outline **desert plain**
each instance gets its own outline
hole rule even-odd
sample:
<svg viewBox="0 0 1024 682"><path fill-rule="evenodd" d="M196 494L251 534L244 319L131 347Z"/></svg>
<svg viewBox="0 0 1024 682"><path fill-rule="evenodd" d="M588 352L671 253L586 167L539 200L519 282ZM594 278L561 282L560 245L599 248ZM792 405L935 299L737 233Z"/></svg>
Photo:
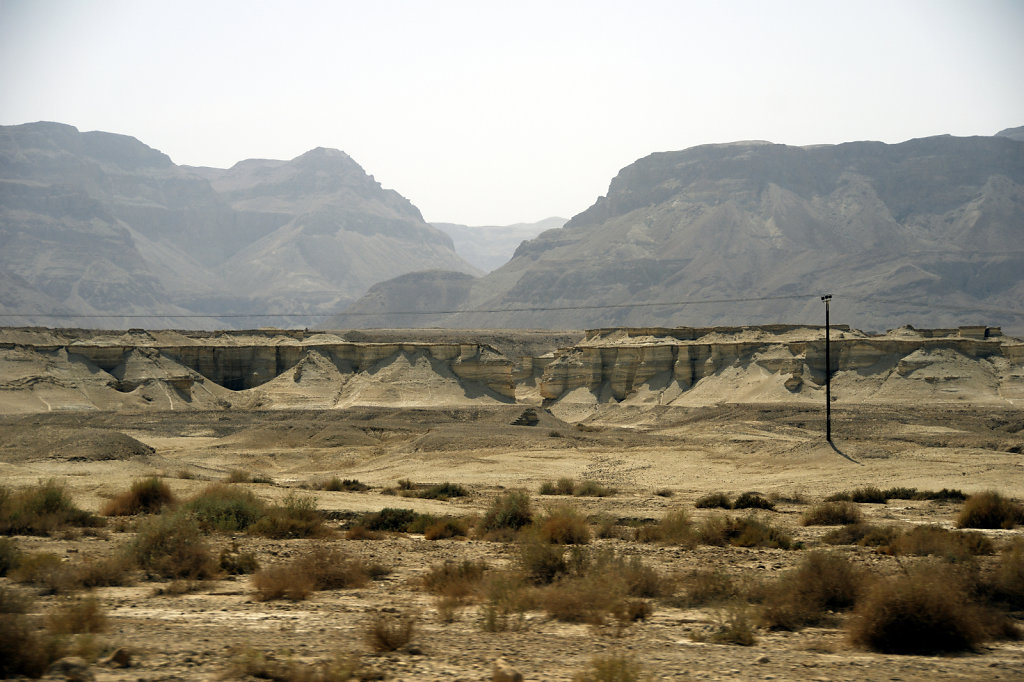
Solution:
<svg viewBox="0 0 1024 682"><path fill-rule="evenodd" d="M104 631L91 636L85 675L100 680L319 679L497 679L514 668L526 680L629 679L596 673L595 662L618 660L651 679L797 679L830 680L1014 679L1024 678L1024 642L991 637L969 651L939 655L885 655L858 645L848 634L853 611L837 610L813 625L787 630L763 625L756 599L690 599L697 575L713 571L741 586L770 585L818 550L841 556L876 580L947 560L824 540L837 525L803 525L804 514L831 495L860 488L983 491L1024 498L1024 418L1017 388L1022 370L1018 340L982 336L968 351L952 329L940 339L903 330L884 353L871 337L840 329L833 382L832 443L827 442L818 329L705 332L704 369L679 380L681 343L654 333L533 337L488 345L482 340L419 338L420 346L381 350L372 364L340 359L336 347L302 351L275 379L232 390L166 363L184 354L108 334L63 338L37 331L8 333L4 345L0 424L0 482L10 491L56 480L81 509L97 513L136 481L159 476L182 504L216 482L249 492L270 506L300 499L314 502L325 528L314 537L274 538L246 532L209 532L204 538L214 556L225 550L252 555L264 571L320 548L382 568L379 576L355 588L314 590L301 599L267 599L257 588L253 571L201 579L165 579L135 569L126 583L54 594L8 575L0 585L33 594L32 613L44 617L77 600L95 598L107 616ZM536 519L569 507L588 522L590 542L563 550L637 559L661 577L662 594L645 598L642 618L592 617L571 623L550 615L543 584L499 625L488 621L484 590L446 601L425 587L424 578L447 562L474 562L487 576L520 571L523 541L480 528L493 502L512 491L525 491ZM109 516L104 526L13 537L21 555L52 552L66 565L122 555L148 517ZM753 518L789 536L789 548L644 540L642 529L682 509L695 529L714 518ZM893 499L856 505L866 523L903 530L932 525L955 531L961 499ZM387 508L465 520L467 535L428 540L422 532L351 532L370 514ZM410 638L393 651L381 651L366 637L375 622L403 619L414 624ZM970 558L979 571L989 571L1024 530L1018 527L976 530L991 541L994 553ZM774 503L774 509L698 508L696 501L718 491L731 498L752 490ZM665 344L676 346L668 376L644 355L626 382L614 365ZM754 642L717 644L714 637L735 617L748 620ZM596 485L599 495L541 495L563 479ZM509 391L481 374L495 359L508 356ZM467 493L440 500L416 497L416 490L452 483ZM597 352L606 365L579 385L580 372L588 352ZM478 359L461 365L429 344L442 342ZM104 362L95 351L75 353L84 338L117 350ZM358 481L364 489L328 490L331 479ZM360 345L395 345L395 339L359 338ZM323 663L344 660L330 678ZM875 343L871 365L859 349ZM128 665L106 658L121 648ZM1021 612L1006 616L1021 626Z"/></svg>

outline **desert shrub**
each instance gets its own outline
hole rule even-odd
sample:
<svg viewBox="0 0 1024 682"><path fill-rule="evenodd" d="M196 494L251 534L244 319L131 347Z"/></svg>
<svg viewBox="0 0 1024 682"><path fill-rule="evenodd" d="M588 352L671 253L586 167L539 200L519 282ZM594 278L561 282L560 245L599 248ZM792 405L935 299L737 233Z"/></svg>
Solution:
<svg viewBox="0 0 1024 682"><path fill-rule="evenodd" d="M482 519L481 526L484 531L492 531L505 528L513 530L517 530L531 523L533 516L528 494L524 491L511 491L495 498Z"/></svg>
<svg viewBox="0 0 1024 682"><path fill-rule="evenodd" d="M265 513L248 528L250 533L275 539L318 537L326 534L327 530L323 522L323 517L316 507L316 500L312 497L301 497L290 493L281 504L266 508Z"/></svg>
<svg viewBox="0 0 1024 682"><path fill-rule="evenodd" d="M36 678L41 677L52 662L63 655L62 639L45 633L41 630L37 619L27 615L32 608L31 599L22 593L6 586L0 586L0 678L4 679L21 676Z"/></svg>
<svg viewBox="0 0 1024 682"><path fill-rule="evenodd" d="M573 495L576 488L576 484L575 480L569 477L560 477L555 484L555 494L562 495Z"/></svg>
<svg viewBox="0 0 1024 682"><path fill-rule="evenodd" d="M967 495L962 491L958 489L951 489L943 488L938 491L917 491L912 499L919 500L944 501L962 501L967 499Z"/></svg>
<svg viewBox="0 0 1024 682"><path fill-rule="evenodd" d="M707 518L699 526L697 533L701 543L714 546L760 547L788 549L794 546L791 536L779 529L750 516L746 517L730 517L721 515Z"/></svg>
<svg viewBox="0 0 1024 682"><path fill-rule="evenodd" d="M581 622L600 625L613 618L622 624L645 618L651 613L651 605L643 599L670 595L674 590L674 583L643 562L639 557L626 558L611 551L588 552L575 549L565 569L543 592L542 605L550 617L566 622Z"/></svg>
<svg viewBox="0 0 1024 682"><path fill-rule="evenodd" d="M794 504L808 504L808 500L804 494L800 492L782 493L772 492L769 497L772 501L778 503L780 502Z"/></svg>
<svg viewBox="0 0 1024 682"><path fill-rule="evenodd" d="M75 583L85 588L128 585L132 583L132 574L134 565L130 557L121 553L112 556L99 558L86 557L79 563L70 566Z"/></svg>
<svg viewBox="0 0 1024 682"><path fill-rule="evenodd" d="M466 598L472 594L478 589L488 567L484 561L466 561L460 562L448 561L430 568L423 578L423 585L426 590L434 594L447 597Z"/></svg>
<svg viewBox="0 0 1024 682"><path fill-rule="evenodd" d="M931 555L951 561L965 561L974 556L994 554L994 547L990 539L977 532L960 532L950 531L935 525L923 525L914 527L892 539L884 549L890 554L922 556Z"/></svg>
<svg viewBox="0 0 1024 682"><path fill-rule="evenodd" d="M0 577L5 576L13 569L17 567L20 561L21 553L15 541L9 538L0 537Z"/></svg>
<svg viewBox="0 0 1024 682"><path fill-rule="evenodd" d="M617 492L614 488L608 487L595 481L589 480L584 480L574 487L573 495L580 497L604 497L613 496Z"/></svg>
<svg viewBox="0 0 1024 682"><path fill-rule="evenodd" d="M603 625L620 601L620 596L609 590L608 581L597 575L585 575L562 580L548 586L543 595L543 608L549 617L564 622Z"/></svg>
<svg viewBox="0 0 1024 682"><path fill-rule="evenodd" d="M253 474L241 469L232 469L229 473L226 479L226 483L243 483L266 484L274 484L273 479L268 475L260 473Z"/></svg>
<svg viewBox="0 0 1024 682"><path fill-rule="evenodd" d="M237 543L233 542L230 547L225 547L221 552L219 559L219 564L221 571L228 575L238 575L251 574L258 570L260 566L255 554L241 550Z"/></svg>
<svg viewBox="0 0 1024 682"><path fill-rule="evenodd" d="M613 654L605 656L598 656L592 659L586 668L574 676L574 682L638 682L646 678L643 666L639 664L634 656L625 654Z"/></svg>
<svg viewBox="0 0 1024 682"><path fill-rule="evenodd" d="M658 542L663 544L685 546L694 546L696 538L692 523L686 511L682 508L667 512L663 518L657 524L640 526L637 531L637 542Z"/></svg>
<svg viewBox="0 0 1024 682"><path fill-rule="evenodd" d="M886 546L902 533L898 527L892 525L880 526L864 523L854 523L835 528L824 535L821 540L827 544L838 545L857 545L871 547Z"/></svg>
<svg viewBox="0 0 1024 682"><path fill-rule="evenodd" d="M434 522L425 528L423 533L426 540L434 540L445 539L455 537L463 537L467 535L469 528L468 522L464 519L456 517L445 517Z"/></svg>
<svg viewBox="0 0 1024 682"><path fill-rule="evenodd" d="M610 551L595 551L584 557L582 561L577 560L577 573L600 575L615 582L618 590L628 597L648 598L667 597L675 591L674 581L643 562L639 556L626 557Z"/></svg>
<svg viewBox="0 0 1024 682"><path fill-rule="evenodd" d="M535 606L534 594L522 574L508 571L489 571L481 582L481 592L483 601L480 607L480 625L483 630L489 632L501 632L521 629L525 622L524 612Z"/></svg>
<svg viewBox="0 0 1024 682"><path fill-rule="evenodd" d="M107 631L108 623L105 611L99 601L92 596L81 600L75 600L64 603L48 616L47 621L49 630L57 634L100 633Z"/></svg>
<svg viewBox="0 0 1024 682"><path fill-rule="evenodd" d="M366 644L375 651L382 652L396 651L410 643L416 629L416 617L410 614L395 614L378 612L368 621L363 630L363 638Z"/></svg>
<svg viewBox="0 0 1024 682"><path fill-rule="evenodd" d="M744 492L736 498L732 505L733 509L740 509L753 508L770 510L774 510L774 503L764 497L759 493L753 492Z"/></svg>
<svg viewBox="0 0 1024 682"><path fill-rule="evenodd" d="M176 499L166 482L157 477L151 477L134 482L128 491L109 500L103 507L100 513L106 516L125 516L146 513L158 513L166 507L175 505Z"/></svg>
<svg viewBox="0 0 1024 682"><path fill-rule="evenodd" d="M448 482L430 486L424 489L415 491L413 496L419 498L428 499L447 500L451 498L469 496L470 492L467 489L460 485Z"/></svg>
<svg viewBox="0 0 1024 682"><path fill-rule="evenodd" d="M551 582L558 576L568 571L568 565L565 559L565 552L562 545L551 544L535 537L529 537L522 540L518 546L518 562L524 574L529 581L535 584L547 584Z"/></svg>
<svg viewBox="0 0 1024 682"><path fill-rule="evenodd" d="M696 569L686 576L685 583L685 599L681 601L687 606L697 606L734 601L738 597L740 589L735 580L719 567L704 569Z"/></svg>
<svg viewBox="0 0 1024 682"><path fill-rule="evenodd" d="M825 619L827 612L847 609L852 607L864 580L863 573L855 568L846 558L839 555L821 552L812 552L804 558L798 567L784 575L768 587L762 607L761 619L763 624L771 629L794 630L804 626L819 623Z"/></svg>
<svg viewBox="0 0 1024 682"><path fill-rule="evenodd" d="M408 528L417 518L417 513L410 509L398 508L384 508L379 511L365 514L358 524L369 530L374 531L397 532L406 532Z"/></svg>
<svg viewBox="0 0 1024 682"><path fill-rule="evenodd" d="M550 481L544 481L540 486L538 490L539 494L549 496L558 494L557 489L554 483Z"/></svg>
<svg viewBox="0 0 1024 682"><path fill-rule="evenodd" d="M801 521L803 526L818 525L833 525L854 524L862 522L862 516L858 507L850 501L828 501L814 505L803 514Z"/></svg>
<svg viewBox="0 0 1024 682"><path fill-rule="evenodd" d="M60 594L72 591L80 587L76 580L70 565L65 563L60 556L47 552L37 552L23 555L17 568L11 572L11 578L15 582L36 586L45 594Z"/></svg>
<svg viewBox="0 0 1024 682"><path fill-rule="evenodd" d="M969 496L964 503L956 520L957 528L978 528L991 529L1000 528L1009 529L1020 523L1024 522L1024 506L1014 500L1005 497L994 491L987 491Z"/></svg>
<svg viewBox="0 0 1024 682"><path fill-rule="evenodd" d="M727 495L723 492L713 492L700 498L694 503L696 508L713 508L732 509L732 503Z"/></svg>
<svg viewBox="0 0 1024 682"><path fill-rule="evenodd" d="M234 653L224 679L262 679L280 682L341 682L357 679L374 679L374 676L362 677L361 664L358 656L338 654L330 659L312 662L293 660L290 656L280 661L276 654L261 652L248 646Z"/></svg>
<svg viewBox="0 0 1024 682"><path fill-rule="evenodd" d="M858 503L879 503L884 504L887 500L886 494L879 488L871 486L858 488L848 491L842 491L834 494L826 498L825 502L835 502L842 501Z"/></svg>
<svg viewBox="0 0 1024 682"><path fill-rule="evenodd" d="M1024 609L1024 540L1019 538L1004 549L990 576L984 582L982 589L988 601L1000 604L1008 608L1019 610Z"/></svg>
<svg viewBox="0 0 1024 682"><path fill-rule="evenodd" d="M372 531L361 525L357 525L348 529L345 533L345 538L349 540L368 540L373 541L382 539L386 536L384 533L377 531Z"/></svg>
<svg viewBox="0 0 1024 682"><path fill-rule="evenodd" d="M537 535L543 541L558 544L588 544L591 537L590 530L585 518L576 510L568 506L560 506L552 509L535 522Z"/></svg>
<svg viewBox="0 0 1024 682"><path fill-rule="evenodd" d="M911 500L918 499L924 499L922 498L917 498L918 490L912 487L897 486L886 489L881 494L887 499Z"/></svg>
<svg viewBox="0 0 1024 682"><path fill-rule="evenodd" d="M266 514L266 507L251 491L226 485L221 483L216 483L209 486L185 504L184 509L195 517L203 529L227 532L245 531Z"/></svg>
<svg viewBox="0 0 1024 682"><path fill-rule="evenodd" d="M262 601L285 599L296 601L304 600L313 591L354 588L365 586L376 575L381 574L382 569L368 565L358 558L351 558L336 550L321 548L316 548L289 562L274 565L258 571L252 576L257 598Z"/></svg>
<svg viewBox="0 0 1024 682"><path fill-rule="evenodd" d="M327 480L322 482L316 487L321 490L330 491L336 491L359 492L368 490L369 486L356 479L344 479L334 476Z"/></svg>
<svg viewBox="0 0 1024 682"><path fill-rule="evenodd" d="M69 527L94 527L102 525L104 520L76 507L65 487L52 479L35 486L12 491L0 486L0 535L44 535Z"/></svg>
<svg viewBox="0 0 1024 682"><path fill-rule="evenodd" d="M169 579L205 579L218 575L218 567L203 536L199 522L183 512L152 517L141 524L135 537L128 547L129 556L151 577Z"/></svg>
<svg viewBox="0 0 1024 682"><path fill-rule="evenodd" d="M661 488L654 491L654 495L667 498L674 496L674 490L667 488Z"/></svg>
<svg viewBox="0 0 1024 682"><path fill-rule="evenodd" d="M253 574L252 582L256 598L261 601L268 601L282 599L293 601L303 601L315 590L315 581L313 577L302 570L294 561L290 563L273 565L263 568Z"/></svg>
<svg viewBox="0 0 1024 682"><path fill-rule="evenodd" d="M968 600L968 590L960 575L939 565L916 567L907 573L876 582L857 604L854 616L848 623L850 637L854 644L879 652L894 654L932 654L972 650L987 638L986 623L990 621L979 607Z"/></svg>

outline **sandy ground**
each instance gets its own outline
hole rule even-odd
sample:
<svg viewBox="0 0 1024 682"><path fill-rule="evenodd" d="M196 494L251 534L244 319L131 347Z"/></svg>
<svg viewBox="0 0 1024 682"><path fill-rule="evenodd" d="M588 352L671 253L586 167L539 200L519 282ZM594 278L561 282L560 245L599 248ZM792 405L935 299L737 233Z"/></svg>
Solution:
<svg viewBox="0 0 1024 682"><path fill-rule="evenodd" d="M861 406L835 410L835 448L824 442L822 409L800 405L753 405L698 408L604 407L580 425L568 423L541 409L538 426L511 426L524 407L502 405L427 409L363 408L336 410L30 414L0 417L0 481L19 488L53 476L65 482L79 505L92 511L140 477L162 473L179 496L186 497L237 468L268 475L274 484L244 484L264 500L281 500L304 484L332 476L358 479L372 487L364 492L305 491L338 520L350 513L398 506L438 514L480 514L500 491L517 487L531 491L537 509L566 500L536 495L540 483L565 476L594 480L619 490L609 498L571 498L569 502L593 518L657 519L670 509L685 508L698 519L709 512L693 509L694 499L711 491L800 494L813 503L834 492L864 485L997 491L1024 498L1024 419L1020 410L950 406ZM946 657L883 656L852 648L840 625L791 633L760 632L754 647L696 643L690 636L711 628L723 614L714 608L688 609L657 602L649 620L621 628L560 623L530 611L521 632L483 632L477 607L468 605L452 623L441 621L434 600L416 582L425 571L447 559L482 559L497 569L514 562L513 546L477 540L426 541L420 535L397 535L375 541L346 540L340 535L329 539L276 541L239 536L235 540L269 566L318 543L391 566L393 573L363 589L319 592L305 602L256 602L249 575L212 581L185 595L157 595L160 585L148 582L92 590L109 611L112 627L103 640L134 652L131 668L91 668L99 680L221 679L239 650L247 648L304 661L320 660L340 652L360 655L364 667L392 679L490 679L492 662L500 655L530 679L570 679L597 654L632 653L654 678L887 680L894 679L1024 679L1024 644L1000 641L970 655ZM695 568L718 565L734 575L761 578L778 574L798 563L804 551L703 547L685 549L610 539L594 543L639 556L667 574L682 576ZM390 654L372 654L359 635L367 620L382 609L419 614L413 649ZM133 536L114 527L97 537L17 538L23 551L53 551L72 560L114 553ZM883 505L859 505L870 520L907 524L935 523L951 528L958 503L893 500ZM402 478L420 483L455 482L470 488L472 495L445 502L381 494ZM805 504L781 503L774 512L757 512L813 548L827 529L798 525ZM865 548L838 549L878 574L898 570L894 560ZM999 545L1024 532L986 531ZM40 609L54 608L60 597L39 597ZM233 538L219 536L212 542L227 546Z"/></svg>

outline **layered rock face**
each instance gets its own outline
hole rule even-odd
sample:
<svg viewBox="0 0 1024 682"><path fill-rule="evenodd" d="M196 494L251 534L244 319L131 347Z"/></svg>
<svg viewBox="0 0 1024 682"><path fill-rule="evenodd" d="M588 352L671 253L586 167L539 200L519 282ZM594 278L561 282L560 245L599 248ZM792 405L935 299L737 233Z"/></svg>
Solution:
<svg viewBox="0 0 1024 682"><path fill-rule="evenodd" d="M342 151L317 148L290 161L249 160L228 169L178 167L165 155L128 136L81 131L53 122L0 127L0 313L27 313L23 317L4 319L7 324L76 324L75 319L34 318L32 314L110 315L88 320L91 326L122 328L128 326L195 328L258 324L309 325L314 315L333 312L366 292L374 283L410 272L435 268L473 273L478 272L455 254L451 238L426 223L415 206L396 192L385 189ZM187 314L214 315L266 314L274 311L289 316L274 319L188 318Z"/></svg>
<svg viewBox="0 0 1024 682"><path fill-rule="evenodd" d="M821 402L826 374L824 328L772 324L758 327L600 329L588 332L580 341L536 355L509 357L479 338L432 340L396 331L375 341L352 341L335 335L277 331L204 334L133 331L114 335L84 332L56 333L38 329L6 330L0 334L0 412L46 411L56 409L106 409L343 408L355 405L434 407L515 403L550 408L563 418L581 419L605 405L692 407L724 403ZM832 392L846 403L913 402L1024 405L1024 343L990 327L926 330L903 328L881 335L866 334L843 325L831 328ZM506 348L524 347L504 338Z"/></svg>

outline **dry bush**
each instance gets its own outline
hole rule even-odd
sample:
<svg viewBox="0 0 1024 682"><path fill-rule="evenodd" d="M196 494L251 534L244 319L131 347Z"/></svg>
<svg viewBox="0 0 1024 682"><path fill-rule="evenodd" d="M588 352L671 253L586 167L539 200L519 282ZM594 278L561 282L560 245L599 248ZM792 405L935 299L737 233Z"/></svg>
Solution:
<svg viewBox="0 0 1024 682"><path fill-rule="evenodd" d="M569 568L565 558L565 551L562 545L552 544L535 537L525 537L518 544L518 562L526 578L534 584L549 584L558 576L567 572Z"/></svg>
<svg viewBox="0 0 1024 682"><path fill-rule="evenodd" d="M133 541L128 547L129 556L152 578L175 579L203 579L215 577L220 573L216 559L212 555L196 520L182 513L156 515L141 524Z"/></svg>
<svg viewBox="0 0 1024 682"><path fill-rule="evenodd" d="M345 532L345 538L349 540L368 540L372 541L384 539L385 535L381 532L369 530L364 525L358 525L350 528Z"/></svg>
<svg viewBox="0 0 1024 682"><path fill-rule="evenodd" d="M61 557L55 554L46 552L24 554L21 559L18 566L10 575L11 579L15 582L32 585L39 588L43 594L64 594L81 588L70 563L65 563Z"/></svg>
<svg viewBox="0 0 1024 682"><path fill-rule="evenodd" d="M508 571L489 571L482 582L481 591L483 602L480 607L481 627L486 632L501 632L522 629L525 623L525 612L536 606L537 600L534 590L530 587L522 574Z"/></svg>
<svg viewBox="0 0 1024 682"><path fill-rule="evenodd" d="M842 501L858 503L879 503L884 504L887 500L886 493L874 486L868 486L866 487L858 488L848 491L842 491L834 494L826 498L826 502L833 502Z"/></svg>
<svg viewBox="0 0 1024 682"><path fill-rule="evenodd" d="M535 522L537 536L543 541L556 544L573 544L580 545L589 543L591 538L590 530L585 518L576 510L566 505L562 505L552 509Z"/></svg>
<svg viewBox="0 0 1024 682"><path fill-rule="evenodd" d="M176 499L166 482L158 477L151 477L146 479L135 481L127 492L121 494L109 500L99 512L106 516L126 516L147 513L159 513L166 507L172 506L176 503Z"/></svg>
<svg viewBox="0 0 1024 682"><path fill-rule="evenodd" d="M774 510L775 504L757 492L744 492L736 498L732 505L732 509L745 509L752 508L770 510Z"/></svg>
<svg viewBox="0 0 1024 682"><path fill-rule="evenodd" d="M926 556L930 555L954 562L962 562L975 556L995 554L994 546L990 540L980 533L950 531L935 525L925 525L914 527L897 536L882 549L887 553L901 555Z"/></svg>
<svg viewBox="0 0 1024 682"><path fill-rule="evenodd" d="M654 491L654 495L661 497L666 497L666 498L674 496L674 490L667 488L661 488Z"/></svg>
<svg viewBox="0 0 1024 682"><path fill-rule="evenodd" d="M446 539L454 537L465 537L469 531L469 523L464 519L456 517L446 517L432 523L424 529L424 538L427 540L433 540Z"/></svg>
<svg viewBox="0 0 1024 682"><path fill-rule="evenodd" d="M85 557L81 563L75 564L71 567L76 582L86 588L130 585L132 581L132 573L135 566L131 558L123 553L120 553L112 556L99 558Z"/></svg>
<svg viewBox="0 0 1024 682"><path fill-rule="evenodd" d="M572 495L580 497L606 497L615 495L617 491L615 488L608 487L595 481L589 480L584 480L575 486Z"/></svg>
<svg viewBox="0 0 1024 682"><path fill-rule="evenodd" d="M203 529L227 532L245 531L265 515L266 507L251 491L216 482L206 488L185 504L184 509L196 518Z"/></svg>
<svg viewBox="0 0 1024 682"><path fill-rule="evenodd" d="M543 594L543 607L548 616L562 622L579 623L587 623L593 625L603 625L621 603L623 594L613 589L612 580L597 574L589 574L560 580L546 588Z"/></svg>
<svg viewBox="0 0 1024 682"><path fill-rule="evenodd" d="M14 491L0 485L0 535L46 535L71 527L97 527L103 524L104 520L78 508L73 502L64 486L51 479L34 486Z"/></svg>
<svg viewBox="0 0 1024 682"><path fill-rule="evenodd" d="M494 499L481 521L481 527L484 532L504 529L518 530L532 522L533 516L529 496L525 491L510 491Z"/></svg>
<svg viewBox="0 0 1024 682"><path fill-rule="evenodd" d="M423 489L413 491L413 494L408 496L425 499L433 499L445 501L452 498L470 496L470 491L460 485L448 482L443 483L429 486Z"/></svg>
<svg viewBox="0 0 1024 682"><path fill-rule="evenodd" d="M787 549L796 547L790 535L782 530L761 521L752 516L742 517L730 517L723 515L707 517L696 531L701 543L714 546L759 547Z"/></svg>
<svg viewBox="0 0 1024 682"><path fill-rule="evenodd" d="M857 604L854 616L848 623L849 636L855 645L883 653L898 654L933 654L973 650L991 634L987 628L992 619L979 607L968 600L969 588L960 574L943 565L930 564L916 567L907 573L876 582Z"/></svg>
<svg viewBox="0 0 1024 682"><path fill-rule="evenodd" d="M734 601L738 598L741 590L738 584L730 575L719 567L704 569L697 569L688 574L685 580L685 599L681 602L688 606L700 606L710 604L716 604Z"/></svg>
<svg viewBox="0 0 1024 682"><path fill-rule="evenodd" d="M42 632L38 619L28 615L33 605L30 597L6 586L0 586L0 679L23 676L35 678L41 677L51 663L64 655L62 639Z"/></svg>
<svg viewBox="0 0 1024 682"><path fill-rule="evenodd" d="M447 561L432 568L423 576L423 588L434 594L448 597L465 598L475 593L478 589L488 568L487 564L482 561L466 561L461 562Z"/></svg>
<svg viewBox="0 0 1024 682"><path fill-rule="evenodd" d="M828 612L849 609L854 605L856 598L864 583L863 573L857 569L843 556L821 552L813 552L806 556L797 568L785 574L767 587L762 606L761 621L764 626L778 630L795 630L805 626L825 622L828 618Z"/></svg>
<svg viewBox="0 0 1024 682"><path fill-rule="evenodd" d="M343 479L335 476L321 482L308 486L314 489L329 491L361 492L369 489L369 486L356 479Z"/></svg>
<svg viewBox="0 0 1024 682"><path fill-rule="evenodd" d="M585 669L574 676L574 682L639 682L647 678L643 666L639 664L634 656L625 654L610 654L606 656L598 656L592 659L589 665Z"/></svg>
<svg viewBox="0 0 1024 682"><path fill-rule="evenodd" d="M261 569L253 574L252 583L256 591L256 598L260 601L268 601L280 599L299 601L306 599L316 588L314 577L308 574L295 562L285 564L278 564Z"/></svg>
<svg viewBox="0 0 1024 682"><path fill-rule="evenodd" d="M985 582L982 587L988 601L999 604L1011 609L1019 610L1024 609L1024 539L1018 538L1005 548L991 574Z"/></svg>
<svg viewBox="0 0 1024 682"><path fill-rule="evenodd" d="M407 532L411 524L415 522L419 515L411 509L399 508L384 508L377 512L371 512L364 515L358 524L371 531L396 532Z"/></svg>
<svg viewBox="0 0 1024 682"><path fill-rule="evenodd" d="M257 571L253 576L253 584L261 601L267 601L276 599L303 600L314 591L363 587L373 578L388 573L386 569L365 563L361 559L349 557L337 550L318 547L287 563L274 565Z"/></svg>
<svg viewBox="0 0 1024 682"><path fill-rule="evenodd" d="M712 492L696 500L694 504L696 508L713 508L732 509L732 503L727 495L723 492Z"/></svg>
<svg viewBox="0 0 1024 682"><path fill-rule="evenodd" d="M230 471L226 479L226 483L243 483L266 484L273 484L274 482L270 476L265 474L260 473L252 474L244 470L236 469Z"/></svg>
<svg viewBox="0 0 1024 682"><path fill-rule="evenodd" d="M751 646L757 642L754 627L748 606L737 602L733 602L716 610L714 628L709 632L694 631L689 636L693 641L742 646Z"/></svg>
<svg viewBox="0 0 1024 682"><path fill-rule="evenodd" d="M854 523L831 530L822 537L823 542L834 545L857 545L869 547L878 547L888 545L896 539L902 532L900 528L894 525L880 526L864 523Z"/></svg>
<svg viewBox="0 0 1024 682"><path fill-rule="evenodd" d="M263 679L281 682L343 682L356 679L376 679L373 677L361 678L361 662L357 656L339 654L329 660L307 663L290 659L279 660L275 654L262 652L247 646L233 655L230 668L225 675L225 679Z"/></svg>
<svg viewBox="0 0 1024 682"><path fill-rule="evenodd" d="M543 591L543 606L550 617L567 622L581 622L600 625L613 618L622 624L645 618L651 613L651 605L643 599L668 596L674 592L674 582L643 563L639 557L626 558L611 551L584 552L576 551L569 563L569 571Z"/></svg>
<svg viewBox="0 0 1024 682"><path fill-rule="evenodd" d="M22 555L15 541L9 538L0 537L0 577L6 576L12 570L18 566Z"/></svg>
<svg viewBox="0 0 1024 682"><path fill-rule="evenodd" d="M230 546L222 549L219 559L219 564L221 571L228 575L238 575L251 574L258 570L260 566L255 554L241 550L236 542L232 542Z"/></svg>
<svg viewBox="0 0 1024 682"><path fill-rule="evenodd" d="M325 527L323 517L317 508L315 498L308 496L302 497L290 493L281 504L266 508L264 515L249 526L248 531L253 534L276 539L321 537L329 534L329 530Z"/></svg>
<svg viewBox="0 0 1024 682"><path fill-rule="evenodd" d="M1009 529L1020 523L1024 523L1024 507L1019 502L1005 497L994 491L987 491L969 496L964 503L957 518L956 523L958 528Z"/></svg>
<svg viewBox="0 0 1024 682"><path fill-rule="evenodd" d="M372 617L364 627L363 638L366 644L374 651L383 652L395 651L407 645L411 642L416 630L417 619L415 615L409 614L379 613Z"/></svg>
<svg viewBox="0 0 1024 682"><path fill-rule="evenodd" d="M696 535L688 514L685 510L681 508L667 512L659 523L640 526L637 530L637 542L658 542L664 544L691 547L696 544Z"/></svg>
<svg viewBox="0 0 1024 682"><path fill-rule="evenodd" d="M801 523L805 526L818 525L841 525L862 523L862 516L860 510L854 503L847 501L828 501L814 505L805 512L801 519Z"/></svg>
<svg viewBox="0 0 1024 682"><path fill-rule="evenodd" d="M772 492L768 498L777 503L781 502L785 503L802 505L810 503L804 493L798 492L786 493Z"/></svg>
<svg viewBox="0 0 1024 682"><path fill-rule="evenodd" d="M107 631L108 623L105 611L99 601L93 596L85 599L70 601L61 605L47 617L47 626L52 633L66 635L84 633L101 633Z"/></svg>

